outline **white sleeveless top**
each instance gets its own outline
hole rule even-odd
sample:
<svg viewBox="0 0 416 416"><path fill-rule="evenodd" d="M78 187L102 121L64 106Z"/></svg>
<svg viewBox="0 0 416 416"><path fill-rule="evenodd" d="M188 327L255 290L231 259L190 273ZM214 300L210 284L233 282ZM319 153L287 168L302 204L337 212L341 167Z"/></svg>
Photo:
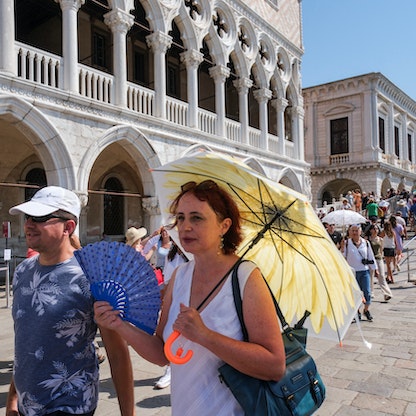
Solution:
<svg viewBox="0 0 416 416"><path fill-rule="evenodd" d="M383 247L386 248L395 248L395 241L394 236L392 237L388 237L386 233L383 238Z"/></svg>
<svg viewBox="0 0 416 416"><path fill-rule="evenodd" d="M226 385L220 381L218 369L224 362L208 350L200 345L192 342L181 336L173 345L173 351L180 347L184 349L184 355L190 348L193 352L193 357L186 363L181 365L171 364L171 403L173 416L243 416L244 412ZM223 286L216 296L212 298L202 311L201 316L206 326L215 331L232 338L242 341L243 337L239 320L234 305L231 280L231 272ZM181 302L189 306L192 279L194 267L194 260L180 266L177 271L173 289L173 296L168 319L163 334L165 341L172 332L172 326L179 312ZM242 262L239 267L238 272L241 294L243 299L243 292L247 279L256 266L251 262Z"/></svg>

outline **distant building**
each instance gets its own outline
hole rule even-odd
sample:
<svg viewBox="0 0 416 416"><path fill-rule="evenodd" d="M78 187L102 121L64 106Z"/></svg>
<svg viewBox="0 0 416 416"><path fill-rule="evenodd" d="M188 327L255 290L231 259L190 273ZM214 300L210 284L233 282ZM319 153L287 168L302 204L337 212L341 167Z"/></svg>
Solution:
<svg viewBox="0 0 416 416"><path fill-rule="evenodd" d="M408 96L380 73L371 73L336 81L303 89L305 116L305 158L311 165L311 184L313 204L320 208L325 202L329 203L350 191L356 189L367 192L373 192L378 196L385 196L389 189L412 191L416 186L416 147L415 143L416 121L416 102Z"/></svg>
<svg viewBox="0 0 416 416"><path fill-rule="evenodd" d="M12 222L12 235L9 245L25 253L23 219L9 216L8 208L28 198L42 185L61 185L77 192L83 203L80 224L80 236L83 243L99 240L103 233L113 240L122 239L127 227L144 225L151 231L160 225L160 214L154 182L150 170L200 148L235 156L273 180L310 195L309 165L304 161L303 112L300 65L303 52L301 28L301 2L297 0L274 1L144 0L0 0L0 137L1 149L0 176L0 220Z"/></svg>

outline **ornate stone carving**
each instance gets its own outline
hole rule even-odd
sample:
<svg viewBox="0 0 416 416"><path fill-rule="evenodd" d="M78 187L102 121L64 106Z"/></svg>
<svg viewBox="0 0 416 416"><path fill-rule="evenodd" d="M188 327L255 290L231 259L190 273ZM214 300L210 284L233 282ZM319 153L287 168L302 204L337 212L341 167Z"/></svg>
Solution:
<svg viewBox="0 0 416 416"><path fill-rule="evenodd" d="M142 209L149 215L159 215L160 213L160 209L159 202L157 197L145 197L147 198L142 198Z"/></svg>

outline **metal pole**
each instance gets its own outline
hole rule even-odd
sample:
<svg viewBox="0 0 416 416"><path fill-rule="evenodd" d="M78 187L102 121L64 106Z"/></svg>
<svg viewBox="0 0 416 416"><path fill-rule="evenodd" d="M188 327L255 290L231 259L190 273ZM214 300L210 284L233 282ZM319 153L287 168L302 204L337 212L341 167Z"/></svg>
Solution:
<svg viewBox="0 0 416 416"><path fill-rule="evenodd" d="M6 261L6 299L6 307L9 308L10 289L10 272L9 261Z"/></svg>

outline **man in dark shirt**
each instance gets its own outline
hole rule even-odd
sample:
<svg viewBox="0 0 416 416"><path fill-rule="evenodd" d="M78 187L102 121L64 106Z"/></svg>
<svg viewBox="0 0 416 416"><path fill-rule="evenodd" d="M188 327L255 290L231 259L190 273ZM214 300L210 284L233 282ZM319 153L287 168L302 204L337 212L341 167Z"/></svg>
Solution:
<svg viewBox="0 0 416 416"><path fill-rule="evenodd" d="M369 198L366 192L362 192L362 210L366 210L367 205L369 200Z"/></svg>
<svg viewBox="0 0 416 416"><path fill-rule="evenodd" d="M335 224L327 224L327 231L329 235L337 247L339 249L340 249L342 238L342 236L340 232L336 230L335 229Z"/></svg>

